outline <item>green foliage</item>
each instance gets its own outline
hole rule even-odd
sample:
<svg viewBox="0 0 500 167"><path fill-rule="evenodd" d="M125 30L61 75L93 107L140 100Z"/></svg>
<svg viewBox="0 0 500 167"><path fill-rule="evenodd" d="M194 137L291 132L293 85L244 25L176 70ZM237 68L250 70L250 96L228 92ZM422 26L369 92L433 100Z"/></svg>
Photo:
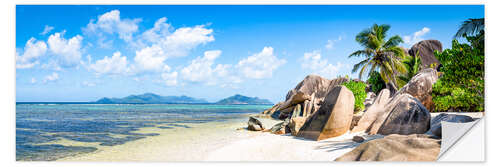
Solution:
<svg viewBox="0 0 500 167"><path fill-rule="evenodd" d="M398 86L401 87L402 87L411 80L411 78L417 74L420 70L421 61L420 58L418 50L417 53L415 56L405 56L402 61L402 62L405 67L407 72L402 74L403 75L398 76Z"/></svg>
<svg viewBox="0 0 500 167"><path fill-rule="evenodd" d="M440 53L436 51L435 55L444 66L439 70L444 74L433 86L432 97L436 107L434 111L450 111L475 112L484 111L484 43L478 42L476 40L481 40L479 36L466 37L469 42L475 46L464 43L460 43L456 40L452 40L452 49L447 49Z"/></svg>
<svg viewBox="0 0 500 167"><path fill-rule="evenodd" d="M367 95L365 91L366 85L366 84L362 82L358 82L354 81L351 80L351 81L344 83L343 85L353 92L355 99L355 109L354 107L355 113L365 110L364 109L364 100L365 100Z"/></svg>
<svg viewBox="0 0 500 167"><path fill-rule="evenodd" d="M381 90L385 88L385 84L384 81L380 75L380 73L376 71L372 71L374 72L371 72L367 81L367 83L371 85L371 90L374 91L375 94L378 94Z"/></svg>
<svg viewBox="0 0 500 167"><path fill-rule="evenodd" d="M373 26L358 33L355 40L364 48L354 52L349 55L349 58L354 57L360 57L364 59L353 66L353 73L359 70L359 78L361 79L363 75L366 71L372 72L373 71L379 71L382 78L388 85L396 89L397 89L397 82L396 73L405 73L406 70L400 59L404 57L405 53L403 49L397 45L404 43L401 37L397 35L393 36L386 40L388 30L390 29L390 25L384 24L381 25L375 24Z"/></svg>

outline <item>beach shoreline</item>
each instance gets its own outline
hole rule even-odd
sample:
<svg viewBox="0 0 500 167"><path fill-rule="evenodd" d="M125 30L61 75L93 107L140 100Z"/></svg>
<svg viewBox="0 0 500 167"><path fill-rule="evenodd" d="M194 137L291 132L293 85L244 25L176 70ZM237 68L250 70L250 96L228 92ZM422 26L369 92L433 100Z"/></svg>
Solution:
<svg viewBox="0 0 500 167"><path fill-rule="evenodd" d="M143 128L136 133L158 133L159 135L128 142L124 144L108 147L100 147L97 151L59 159L56 161L94 161L98 162L105 161L151 161L155 162L168 161L332 161L337 157L355 148L359 144L351 141L353 134L350 134L326 140L318 141L309 140L292 136L290 134L280 135L272 134L267 132L249 131L245 129L247 125L248 117L229 120L224 122L212 122L197 124L189 124L190 128L161 129L157 128ZM268 129L281 121L268 118L258 118Z"/></svg>

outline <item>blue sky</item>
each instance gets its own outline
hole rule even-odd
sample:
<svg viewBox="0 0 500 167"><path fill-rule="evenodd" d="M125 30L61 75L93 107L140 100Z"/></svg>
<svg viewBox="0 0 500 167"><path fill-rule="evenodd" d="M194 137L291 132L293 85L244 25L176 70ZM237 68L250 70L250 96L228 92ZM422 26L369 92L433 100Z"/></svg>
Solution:
<svg viewBox="0 0 500 167"><path fill-rule="evenodd" d="M484 17L484 5L468 6L386 6L382 5L362 6L339 5L335 6L218 6L214 5L202 6L117 6L113 5L85 6L21 6L17 5L16 10L16 98L17 102L28 101L93 101L103 97L119 97L150 92L162 95L185 95L215 101L238 93L248 96L256 96L276 102L283 100L288 90L292 88L308 74L317 74L331 79L340 76L348 75L358 77L351 73L352 66L360 59L347 59L348 55L361 47L354 40L356 34L375 23L392 25L388 35L399 35L405 39L404 47L409 48L413 43L426 39L436 39L442 41L444 49L450 47L452 38L461 22L469 18Z"/></svg>

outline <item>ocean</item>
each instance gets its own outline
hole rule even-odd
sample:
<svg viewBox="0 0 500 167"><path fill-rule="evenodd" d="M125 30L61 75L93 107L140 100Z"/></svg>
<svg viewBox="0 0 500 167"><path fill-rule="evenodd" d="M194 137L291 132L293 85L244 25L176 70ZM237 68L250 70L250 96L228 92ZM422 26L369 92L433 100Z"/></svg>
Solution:
<svg viewBox="0 0 500 167"><path fill-rule="evenodd" d="M21 161L49 161L80 154L94 152L99 148L78 144L58 144L58 141L73 141L76 143L98 143L99 146L113 146L123 144L127 142L158 135L155 133L133 133L141 128L151 127L163 129L186 128L191 128L189 124L197 124L218 121L227 121L233 119L237 119L260 112L272 106L266 105L226 105L204 104L83 104L53 103L18 103L16 106L16 160Z"/></svg>

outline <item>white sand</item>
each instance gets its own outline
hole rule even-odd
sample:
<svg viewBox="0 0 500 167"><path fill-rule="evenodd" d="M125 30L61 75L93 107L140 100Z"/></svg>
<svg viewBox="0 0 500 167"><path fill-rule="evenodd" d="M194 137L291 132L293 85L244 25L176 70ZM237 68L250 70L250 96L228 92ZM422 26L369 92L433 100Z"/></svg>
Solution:
<svg viewBox="0 0 500 167"><path fill-rule="evenodd" d="M355 148L358 144L351 141L353 134L345 135L340 137L319 141L315 141L307 140L288 135L275 135L268 132L253 132L246 130L236 130L237 128L246 127L247 118L239 120L235 120L230 122L215 122L200 124L185 124L194 128L187 128L163 129L154 128L140 129L139 133L159 133L160 135L129 142L121 145L113 146L100 146L96 152L61 159L58 161L332 161L337 157ZM267 128L279 122L271 119L259 118Z"/></svg>

